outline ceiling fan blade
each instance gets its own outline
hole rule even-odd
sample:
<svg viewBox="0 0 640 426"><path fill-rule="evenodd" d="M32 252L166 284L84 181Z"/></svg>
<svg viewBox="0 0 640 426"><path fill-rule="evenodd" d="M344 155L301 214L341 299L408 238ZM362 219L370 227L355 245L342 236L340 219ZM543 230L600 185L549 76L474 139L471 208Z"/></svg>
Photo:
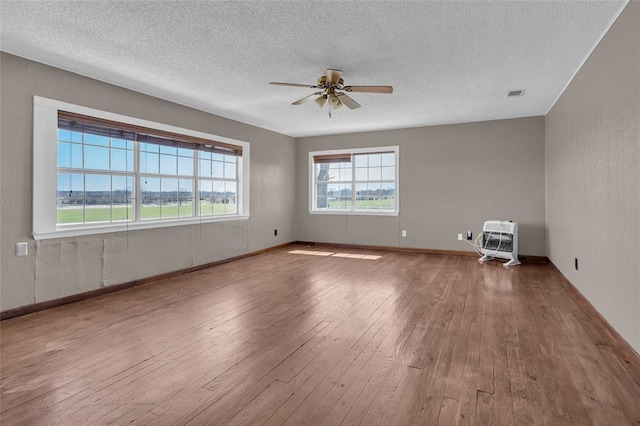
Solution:
<svg viewBox="0 0 640 426"><path fill-rule="evenodd" d="M292 103L292 105L299 105L310 101L315 100L323 94L322 92L317 92L302 98Z"/></svg>
<svg viewBox="0 0 640 426"><path fill-rule="evenodd" d="M318 88L319 87L315 85L303 84L288 83L280 82L271 82L268 84L273 85L287 86L294 87L314 88Z"/></svg>
<svg viewBox="0 0 640 426"><path fill-rule="evenodd" d="M339 93L338 96L339 96L339 100L350 109L356 109L361 107L362 106L350 97L343 93Z"/></svg>
<svg viewBox="0 0 640 426"><path fill-rule="evenodd" d="M358 92L379 93L393 93L393 86L344 86L344 90L348 92Z"/></svg>
<svg viewBox="0 0 640 426"><path fill-rule="evenodd" d="M342 71L341 70L331 69L327 69L326 72L326 77L327 82L332 82L330 83L336 84L338 83L342 75Z"/></svg>

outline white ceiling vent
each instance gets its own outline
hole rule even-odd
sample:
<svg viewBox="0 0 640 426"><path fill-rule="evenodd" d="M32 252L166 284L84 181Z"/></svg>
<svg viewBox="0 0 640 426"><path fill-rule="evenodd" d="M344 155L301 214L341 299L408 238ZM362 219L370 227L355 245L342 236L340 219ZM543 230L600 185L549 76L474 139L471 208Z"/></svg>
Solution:
<svg viewBox="0 0 640 426"><path fill-rule="evenodd" d="M524 96L525 90L523 89L521 90L515 90L509 91L507 96L510 97L519 97Z"/></svg>

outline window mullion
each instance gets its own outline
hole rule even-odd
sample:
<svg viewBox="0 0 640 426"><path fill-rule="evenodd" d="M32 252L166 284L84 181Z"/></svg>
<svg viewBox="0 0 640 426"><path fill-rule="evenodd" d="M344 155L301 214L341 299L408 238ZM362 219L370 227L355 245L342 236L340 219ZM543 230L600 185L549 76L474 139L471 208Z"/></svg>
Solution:
<svg viewBox="0 0 640 426"><path fill-rule="evenodd" d="M72 173L97 175L118 176L130 176L134 175L131 172L121 171L99 170L85 169L72 168L58 167L57 170L60 173Z"/></svg>
<svg viewBox="0 0 640 426"><path fill-rule="evenodd" d="M235 157L235 181L234 179L236 191L235 196L235 203L236 215L240 214L239 206L239 202L240 196L242 189L239 183L238 175L240 167L239 168L238 161L237 157Z"/></svg>
<svg viewBox="0 0 640 426"><path fill-rule="evenodd" d="M137 222L141 221L141 202L142 198L141 191L141 184L140 151L140 146L139 142L135 141L133 142L134 148L134 189L135 193L133 209L133 221Z"/></svg>
<svg viewBox="0 0 640 426"><path fill-rule="evenodd" d="M194 217L199 216L199 207L200 203L199 192L199 171L198 167L199 163L198 158L199 158L199 154L197 150L193 150L193 172L192 195L192 216Z"/></svg>
<svg viewBox="0 0 640 426"><path fill-rule="evenodd" d="M83 217L82 224L86 223L86 208L87 198L86 194L87 194L86 174L82 174L83 184L83 214L82 219Z"/></svg>
<svg viewBox="0 0 640 426"><path fill-rule="evenodd" d="M114 206L113 187L113 176L114 175L110 176L110 198L109 196L110 204L110 222L113 222L113 210ZM126 210L126 206L125 204L125 208Z"/></svg>
<svg viewBox="0 0 640 426"><path fill-rule="evenodd" d="M355 211L356 207L356 182L355 184L356 176L356 162L354 157L351 163L352 168L351 181L351 211Z"/></svg>

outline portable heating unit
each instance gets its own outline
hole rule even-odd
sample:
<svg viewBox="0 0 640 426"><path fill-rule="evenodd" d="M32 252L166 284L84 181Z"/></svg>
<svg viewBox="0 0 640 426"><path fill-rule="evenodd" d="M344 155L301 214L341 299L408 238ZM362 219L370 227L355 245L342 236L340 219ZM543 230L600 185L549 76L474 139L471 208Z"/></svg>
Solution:
<svg viewBox="0 0 640 426"><path fill-rule="evenodd" d="M509 260L502 265L506 267L519 265L518 254L518 223L510 221L500 221L492 220L484 223L481 241L481 252L483 256L479 260L482 262L499 258Z"/></svg>

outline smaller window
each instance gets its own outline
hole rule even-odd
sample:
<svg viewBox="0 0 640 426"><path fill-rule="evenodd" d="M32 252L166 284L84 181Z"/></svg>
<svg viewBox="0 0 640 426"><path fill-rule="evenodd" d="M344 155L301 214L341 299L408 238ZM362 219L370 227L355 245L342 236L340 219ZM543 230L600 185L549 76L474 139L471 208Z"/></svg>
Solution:
<svg viewBox="0 0 640 426"><path fill-rule="evenodd" d="M398 158L399 146L389 147L328 151L309 152L310 188L310 213L339 213L371 214L384 215L395 215L399 212L398 187Z"/></svg>

